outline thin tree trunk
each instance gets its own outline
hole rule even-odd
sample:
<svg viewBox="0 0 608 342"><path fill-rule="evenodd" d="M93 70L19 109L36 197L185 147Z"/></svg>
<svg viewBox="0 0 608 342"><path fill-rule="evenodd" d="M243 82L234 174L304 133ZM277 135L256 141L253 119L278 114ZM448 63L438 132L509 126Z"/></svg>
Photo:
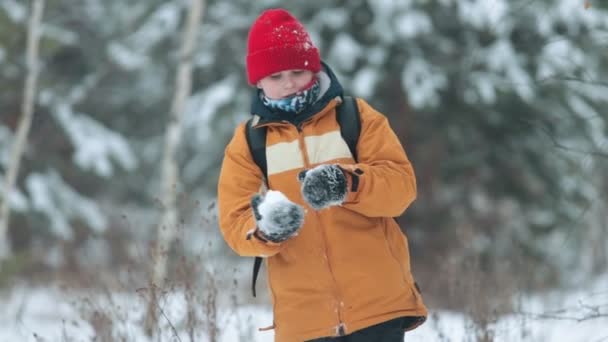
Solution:
<svg viewBox="0 0 608 342"><path fill-rule="evenodd" d="M180 49L176 80L176 87L171 107L170 116L165 138L165 145L162 163L160 196L163 207L163 213L157 229L157 237L150 288L150 298L145 327L149 336L153 335L153 330L157 323L157 289L162 288L166 275L168 256L177 232L177 222L176 193L179 180L175 155L181 136L182 114L185 108L186 101L191 92L192 80L192 58L196 40L196 35L201 19L204 4L204 0L192 0L187 19L182 35L182 44Z"/></svg>
<svg viewBox="0 0 608 342"><path fill-rule="evenodd" d="M31 14L29 20L26 53L26 62L27 74L24 86L24 97L22 102L21 117L17 130L16 136L12 146L11 156L7 167L7 171L3 190L4 192L0 204L0 260L9 257L12 253L8 235L8 227L10 216L10 195L15 185L20 166L21 159L25 146L26 141L31 125L32 118L34 113L34 105L36 93L38 73L38 52L40 36L40 27L44 6L44 0L33 0Z"/></svg>

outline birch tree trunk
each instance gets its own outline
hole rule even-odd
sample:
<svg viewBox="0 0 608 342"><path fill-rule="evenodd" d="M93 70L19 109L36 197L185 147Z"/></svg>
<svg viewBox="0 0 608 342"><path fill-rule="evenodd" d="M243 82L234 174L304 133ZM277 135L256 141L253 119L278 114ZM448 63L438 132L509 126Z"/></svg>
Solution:
<svg viewBox="0 0 608 342"><path fill-rule="evenodd" d="M31 125L33 115L37 84L38 72L38 52L40 36L40 27L42 15L44 7L44 0L33 0L28 26L26 54L26 80L24 86L24 92L21 111L21 116L13 144L5 178L2 198L0 198L0 260L9 257L12 253L8 235L8 226L10 218L10 195L15 185L20 166L21 157L25 148L26 141Z"/></svg>
<svg viewBox="0 0 608 342"><path fill-rule="evenodd" d="M204 4L204 0L191 0L188 16L182 35L182 41L179 54L179 62L176 77L176 86L170 112L169 123L166 131L161 173L161 192L160 196L163 207L163 212L157 230L157 237L150 287L150 297L145 326L146 332L149 336L153 336L153 329L157 324L158 316L157 311L158 301L157 290L162 288L166 275L168 256L177 232L177 210L176 206L177 188L179 180L178 169L175 156L182 132L181 128L182 122L182 114L185 108L186 101L191 92L192 80L192 60L198 28L200 24Z"/></svg>

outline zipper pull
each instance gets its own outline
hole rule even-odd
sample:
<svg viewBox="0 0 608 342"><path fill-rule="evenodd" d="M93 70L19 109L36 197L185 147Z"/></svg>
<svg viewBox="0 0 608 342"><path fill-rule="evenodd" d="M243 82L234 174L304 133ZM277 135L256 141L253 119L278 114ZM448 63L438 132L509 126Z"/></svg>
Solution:
<svg viewBox="0 0 608 342"><path fill-rule="evenodd" d="M337 335L340 336L344 336L346 335L345 330L345 324L341 322L340 323L337 328Z"/></svg>

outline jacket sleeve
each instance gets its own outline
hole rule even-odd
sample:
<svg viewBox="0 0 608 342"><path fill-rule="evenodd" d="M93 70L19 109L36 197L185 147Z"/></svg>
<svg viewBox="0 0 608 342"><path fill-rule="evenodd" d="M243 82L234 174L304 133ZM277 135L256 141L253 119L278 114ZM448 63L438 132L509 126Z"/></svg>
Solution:
<svg viewBox="0 0 608 342"><path fill-rule="evenodd" d="M369 217L395 217L401 215L416 198L416 181L414 171L398 138L390 126L386 117L374 109L362 99L357 99L361 120L361 130L357 145L357 164L351 165L340 165L346 172L348 176L348 195L342 206L360 213Z"/></svg>
<svg viewBox="0 0 608 342"><path fill-rule="evenodd" d="M264 242L253 233L256 228L256 223L250 203L251 197L261 189L263 182L262 173L253 160L245 136L245 124L241 124L236 130L232 139L226 148L218 182L218 206L220 230L227 244L238 254L242 256L257 256L268 257L280 252L281 243Z"/></svg>

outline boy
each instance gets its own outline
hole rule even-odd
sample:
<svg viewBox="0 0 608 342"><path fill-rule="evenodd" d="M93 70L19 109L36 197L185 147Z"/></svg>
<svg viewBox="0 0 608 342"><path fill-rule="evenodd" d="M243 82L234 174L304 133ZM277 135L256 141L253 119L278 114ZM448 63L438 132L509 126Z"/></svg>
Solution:
<svg viewBox="0 0 608 342"><path fill-rule="evenodd" d="M342 137L335 110L343 101L342 87L329 67L321 61L319 53L302 24L284 9L271 9L262 13L252 25L248 38L247 70L248 82L257 88L252 105L253 129L266 129L266 175L254 161L246 137L246 124L240 124L226 149L218 186L219 219L223 236L233 250L241 256L261 256L266 258L269 287L273 304L275 341L403 341L405 331L413 329L424 322L427 312L411 273L407 240L393 218L400 215L416 197L416 183L413 169L399 141L385 117L362 100L357 98L361 127L355 157Z"/></svg>

